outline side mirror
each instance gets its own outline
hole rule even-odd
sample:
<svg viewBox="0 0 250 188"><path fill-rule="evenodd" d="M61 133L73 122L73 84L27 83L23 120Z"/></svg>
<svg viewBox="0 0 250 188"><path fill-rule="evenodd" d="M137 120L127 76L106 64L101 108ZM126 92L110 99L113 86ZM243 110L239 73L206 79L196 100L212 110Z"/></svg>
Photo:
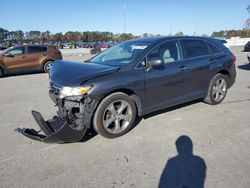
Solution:
<svg viewBox="0 0 250 188"><path fill-rule="evenodd" d="M3 55L5 56L3 57L13 57L15 56L9 53L7 53Z"/></svg>
<svg viewBox="0 0 250 188"><path fill-rule="evenodd" d="M149 65L152 67L159 67L164 65L164 63L162 59L160 58L150 58L148 61Z"/></svg>

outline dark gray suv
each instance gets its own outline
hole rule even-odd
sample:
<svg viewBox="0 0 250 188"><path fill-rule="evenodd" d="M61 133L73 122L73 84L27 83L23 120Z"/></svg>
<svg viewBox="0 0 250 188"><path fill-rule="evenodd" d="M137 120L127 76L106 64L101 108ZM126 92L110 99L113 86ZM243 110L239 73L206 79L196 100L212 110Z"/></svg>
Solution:
<svg viewBox="0 0 250 188"><path fill-rule="evenodd" d="M45 136L32 129L19 129L19 131L30 138L47 142L59 142L61 141L72 142L80 140L91 126L101 135L108 138L114 138L123 135L129 131L134 124L136 116L141 116L165 108L197 99L203 99L206 103L214 105L222 102L226 95L228 89L233 85L236 76L235 65L236 58L218 39L199 37L155 37L151 38L142 38L119 43L94 57L88 61L81 63L62 61L55 62L50 73L50 97L58 107L58 117L45 121L39 112L32 112L35 119L45 134Z"/></svg>

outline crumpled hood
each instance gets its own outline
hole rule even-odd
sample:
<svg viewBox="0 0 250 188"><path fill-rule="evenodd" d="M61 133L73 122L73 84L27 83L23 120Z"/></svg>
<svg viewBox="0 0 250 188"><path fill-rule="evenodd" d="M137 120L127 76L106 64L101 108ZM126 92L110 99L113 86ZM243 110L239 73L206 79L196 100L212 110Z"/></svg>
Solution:
<svg viewBox="0 0 250 188"><path fill-rule="evenodd" d="M59 60L54 62L52 68L50 72L50 79L53 84L59 87L64 86L78 86L85 82L85 81L108 74L112 73L118 70L120 68L116 67L113 67L99 64L80 62L60 61Z"/></svg>

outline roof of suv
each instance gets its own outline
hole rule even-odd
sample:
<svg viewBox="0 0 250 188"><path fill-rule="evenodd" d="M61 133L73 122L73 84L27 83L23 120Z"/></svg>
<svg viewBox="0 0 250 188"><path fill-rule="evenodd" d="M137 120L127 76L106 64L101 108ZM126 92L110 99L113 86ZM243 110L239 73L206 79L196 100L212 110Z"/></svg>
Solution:
<svg viewBox="0 0 250 188"><path fill-rule="evenodd" d="M156 37L152 37L140 38L130 40L132 41L140 41L157 42L164 41L170 39L188 39L186 38L193 39L201 39L212 40L215 38L207 37L191 36L157 36Z"/></svg>
<svg viewBox="0 0 250 188"><path fill-rule="evenodd" d="M42 47L53 47L53 45L47 45L33 44L27 44L23 45L17 45L12 47L24 47L28 46L29 47L30 46L35 47L33 46Z"/></svg>
<svg viewBox="0 0 250 188"><path fill-rule="evenodd" d="M164 42L164 41L172 39L197 39L209 41L211 43L212 43L218 47L223 51L227 53L229 51L222 43L220 39L209 37L192 36L158 36L156 37L152 37L140 38L129 40L132 41L144 42L159 43Z"/></svg>

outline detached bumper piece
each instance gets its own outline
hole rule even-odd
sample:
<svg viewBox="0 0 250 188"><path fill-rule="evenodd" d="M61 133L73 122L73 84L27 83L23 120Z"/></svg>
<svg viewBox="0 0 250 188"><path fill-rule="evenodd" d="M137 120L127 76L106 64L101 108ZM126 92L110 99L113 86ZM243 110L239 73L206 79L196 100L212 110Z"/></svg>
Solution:
<svg viewBox="0 0 250 188"><path fill-rule="evenodd" d="M33 129L25 128L18 128L17 131L21 133L25 136L31 139L48 143L54 143L73 142L77 142L81 140L85 134L86 132L86 128L82 130L78 130L72 129L69 123L61 118L60 118L56 116L52 119L45 121L40 113L32 110L32 114L37 123L41 129L40 131L37 131ZM43 131L45 135L39 133Z"/></svg>

